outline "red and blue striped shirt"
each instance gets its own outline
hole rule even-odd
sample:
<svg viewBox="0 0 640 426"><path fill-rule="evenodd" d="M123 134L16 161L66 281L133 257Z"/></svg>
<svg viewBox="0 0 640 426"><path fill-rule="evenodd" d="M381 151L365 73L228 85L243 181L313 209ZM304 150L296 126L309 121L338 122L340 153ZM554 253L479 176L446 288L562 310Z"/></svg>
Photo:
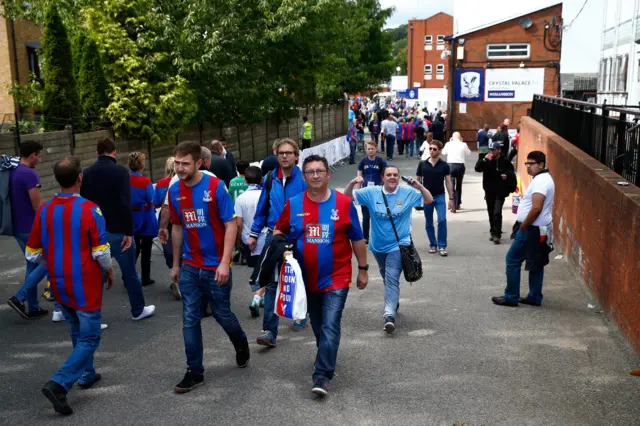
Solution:
<svg viewBox="0 0 640 426"><path fill-rule="evenodd" d="M103 284L102 269L96 258L111 252L107 237L104 218L98 206L76 194L55 194L53 198L38 209L26 250L26 258L34 263L44 258L48 271L54 296L57 302L80 311L93 311L101 309L102 305Z"/></svg>
<svg viewBox="0 0 640 426"><path fill-rule="evenodd" d="M155 210L153 203L154 191L153 185L150 179L137 172L130 172L131 198L132 212L134 228L134 235L139 236L156 236L158 233L158 223Z"/></svg>
<svg viewBox="0 0 640 426"><path fill-rule="evenodd" d="M156 207L160 207L164 204L165 200L169 187L172 178L171 176L167 176L160 179L156 184L153 199L153 203Z"/></svg>
<svg viewBox="0 0 640 426"><path fill-rule="evenodd" d="M182 179L170 186L168 194L172 225L182 225L184 229L183 262L199 269L215 270L219 265L224 253L225 223L234 220L235 214L233 203L231 197L226 188L224 181L212 176L203 173L201 181L191 187L186 186Z"/></svg>
<svg viewBox="0 0 640 426"><path fill-rule="evenodd" d="M352 247L350 241L362 240L363 236L356 209L350 198L341 193L331 189L331 195L325 202L317 203L309 199L306 191L290 199L287 203L276 225L277 230L287 235L292 240L296 242L297 254L300 258L306 285L308 292L325 292L350 287L352 279Z"/></svg>

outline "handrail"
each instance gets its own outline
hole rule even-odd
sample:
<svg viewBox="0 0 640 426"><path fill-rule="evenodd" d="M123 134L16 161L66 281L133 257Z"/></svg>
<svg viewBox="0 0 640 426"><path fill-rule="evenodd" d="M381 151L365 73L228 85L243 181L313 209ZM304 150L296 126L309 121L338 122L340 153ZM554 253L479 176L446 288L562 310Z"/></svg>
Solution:
<svg viewBox="0 0 640 426"><path fill-rule="evenodd" d="M610 106L606 104L599 104L571 99L565 98L546 95L534 95L534 99L538 99L555 103L572 104L576 106L579 106L591 108L598 108L616 112L621 113L635 115L640 115L640 111L627 108L624 107Z"/></svg>

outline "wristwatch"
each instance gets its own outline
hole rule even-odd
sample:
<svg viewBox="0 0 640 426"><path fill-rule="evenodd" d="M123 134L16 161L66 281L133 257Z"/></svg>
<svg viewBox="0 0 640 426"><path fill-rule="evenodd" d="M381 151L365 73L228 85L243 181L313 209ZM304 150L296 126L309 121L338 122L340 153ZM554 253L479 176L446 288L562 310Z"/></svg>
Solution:
<svg viewBox="0 0 640 426"><path fill-rule="evenodd" d="M369 265L367 264L364 266L357 265L359 270L368 271L369 267Z"/></svg>

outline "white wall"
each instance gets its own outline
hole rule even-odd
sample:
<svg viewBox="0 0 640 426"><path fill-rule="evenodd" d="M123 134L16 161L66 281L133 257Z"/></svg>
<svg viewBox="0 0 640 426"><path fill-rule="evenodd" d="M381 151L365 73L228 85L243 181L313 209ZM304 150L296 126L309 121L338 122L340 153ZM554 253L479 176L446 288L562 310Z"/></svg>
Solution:
<svg viewBox="0 0 640 426"><path fill-rule="evenodd" d="M584 9L572 25L564 30L561 57L561 73L597 73L599 64L602 33L604 0L588 0ZM483 25L535 11L558 3L558 0L530 0L523 2L518 2L510 0L484 0L479 8L477 0L454 0L454 33L464 32ZM563 22L565 26L569 25L585 2L584 0L563 0Z"/></svg>

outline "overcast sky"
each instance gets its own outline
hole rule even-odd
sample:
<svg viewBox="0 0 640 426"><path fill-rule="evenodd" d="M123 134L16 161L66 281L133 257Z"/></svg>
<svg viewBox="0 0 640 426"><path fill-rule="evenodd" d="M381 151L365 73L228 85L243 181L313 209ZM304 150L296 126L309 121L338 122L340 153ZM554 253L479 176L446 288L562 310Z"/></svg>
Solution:
<svg viewBox="0 0 640 426"><path fill-rule="evenodd" d="M395 7L395 11L391 18L387 21L386 26L388 28L396 27L402 24L407 24L411 18L424 19L439 12L444 12L453 15L454 1L450 0L427 1L423 0L380 0L382 7L386 8L391 7Z"/></svg>

